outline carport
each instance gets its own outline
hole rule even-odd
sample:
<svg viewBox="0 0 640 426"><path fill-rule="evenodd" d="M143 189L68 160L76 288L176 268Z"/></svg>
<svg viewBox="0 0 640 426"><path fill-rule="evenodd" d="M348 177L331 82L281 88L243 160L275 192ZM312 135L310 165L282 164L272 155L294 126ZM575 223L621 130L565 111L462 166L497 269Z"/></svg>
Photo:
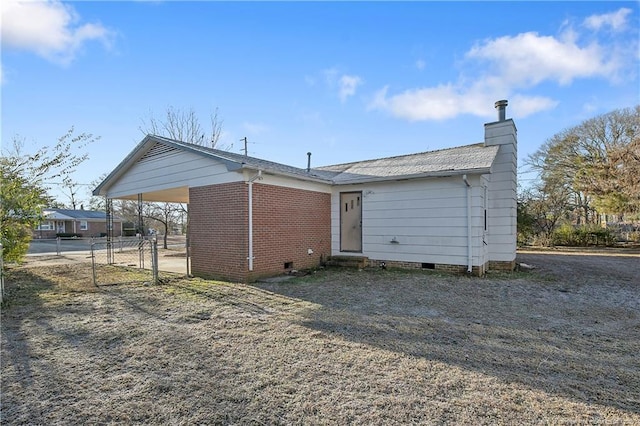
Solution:
<svg viewBox="0 0 640 426"><path fill-rule="evenodd" d="M193 169L193 161L198 160L191 155L177 155L180 151L180 147L172 146L178 142L155 136L148 135L134 149L99 185L93 192L94 195L105 197L107 228L107 241L113 240L113 200L128 200L137 201L137 228L140 235L144 237L146 233L143 214L143 202L161 202L189 204L189 179L186 175ZM189 230L187 226L186 259L186 270L189 274ZM111 253L106 254L111 259Z"/></svg>
<svg viewBox="0 0 640 426"><path fill-rule="evenodd" d="M330 223L331 187L328 178L310 171L238 154L213 149L148 134L133 150L105 179L94 191L94 195L106 197L108 222L113 216L113 199L133 200L138 202L138 228L144 230L142 211L143 202L161 202L184 203L188 205L188 252L191 256L191 273L197 276L247 282L263 276L276 275L295 268L300 269L317 266L323 257L330 255L331 227Z"/></svg>

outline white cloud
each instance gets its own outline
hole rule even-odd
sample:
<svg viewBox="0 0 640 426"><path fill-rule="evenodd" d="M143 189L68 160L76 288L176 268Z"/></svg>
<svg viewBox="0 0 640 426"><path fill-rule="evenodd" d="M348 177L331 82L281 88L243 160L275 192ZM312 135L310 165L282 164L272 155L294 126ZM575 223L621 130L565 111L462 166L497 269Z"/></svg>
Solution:
<svg viewBox="0 0 640 426"><path fill-rule="evenodd" d="M547 97L539 96L528 96L517 94L512 96L510 100L512 115L520 117L525 117L541 111L549 110L554 108L558 105L558 101Z"/></svg>
<svg viewBox="0 0 640 426"><path fill-rule="evenodd" d="M415 65L417 69L421 71L425 69L426 65L426 63L424 60L420 59L416 61Z"/></svg>
<svg viewBox="0 0 640 426"><path fill-rule="evenodd" d="M460 104L461 97L452 86L447 85L430 88L411 89L387 98L388 87L385 87L376 93L370 107L374 109L384 109L390 111L393 115L407 119L410 121L427 120L438 120L450 118L458 114L461 108L466 109L464 104Z"/></svg>
<svg viewBox="0 0 640 426"><path fill-rule="evenodd" d="M625 29L627 25L627 18L632 12L632 10L627 8L621 8L615 12L598 15L592 15L586 18L583 23L588 28L596 31L608 25L614 31L620 31Z"/></svg>
<svg viewBox="0 0 640 426"><path fill-rule="evenodd" d="M598 44L594 43L581 47L575 41L576 35L571 31L564 32L562 38L557 38L550 36L541 36L536 33L531 32L497 38L475 46L466 54L467 58L487 61L495 73L503 78L507 84L518 87L535 85L545 80L555 81L562 85L571 83L573 79L596 76L609 77L615 72L619 65L615 57L609 57L604 50Z"/></svg>
<svg viewBox="0 0 640 426"><path fill-rule="evenodd" d="M385 110L398 117L411 121L436 120L443 120L453 118L461 114L469 114L489 118L495 115L494 111L489 108L496 100L506 98L501 91L492 91L482 81L474 86L467 88L450 85L442 85L432 88L411 89L392 96L387 96L388 87L385 87L377 92L369 105L369 109ZM511 116L525 117L534 113L555 107L557 102L549 98L537 96L529 96L518 94L511 96L510 103L513 107Z"/></svg>
<svg viewBox="0 0 640 426"><path fill-rule="evenodd" d="M637 56L630 52L637 48L637 42L631 42L634 46L630 47L620 40L609 40L606 45L596 41L580 42L581 34L565 24L559 36L546 36L531 32L485 40L472 47L465 56L468 65L472 67L474 77L470 79L461 74L457 82L449 82L430 87L411 88L395 94L390 94L388 86L378 91L369 104L369 109L386 111L397 117L412 121L425 120L441 120L455 117L460 114L469 114L486 117L494 114L489 106L497 99L511 99L512 115L522 117L557 107L558 102L552 98L524 93L543 83L552 82L561 86L570 85L575 79L600 78L616 83L632 59ZM592 29L608 25L620 29L629 13L622 9L615 13L590 17Z"/></svg>
<svg viewBox="0 0 640 426"><path fill-rule="evenodd" d="M2 10L2 41L3 47L25 50L32 52L48 60L63 65L67 65L72 62L79 50L86 42L94 40L99 41L108 47L113 35L111 31L98 23L80 23L80 17L73 7L55 0L49 1L26 1L4 0Z"/></svg>
<svg viewBox="0 0 640 426"><path fill-rule="evenodd" d="M347 98L354 95L358 86L362 84L362 80L359 76L345 75L341 75L339 82L339 97L342 102L346 102Z"/></svg>
<svg viewBox="0 0 640 426"><path fill-rule="evenodd" d="M350 75L341 73L336 67L328 69L322 71L326 85L332 90L337 90L339 99L344 103L347 99L355 94L359 86L363 84L362 78L356 75Z"/></svg>

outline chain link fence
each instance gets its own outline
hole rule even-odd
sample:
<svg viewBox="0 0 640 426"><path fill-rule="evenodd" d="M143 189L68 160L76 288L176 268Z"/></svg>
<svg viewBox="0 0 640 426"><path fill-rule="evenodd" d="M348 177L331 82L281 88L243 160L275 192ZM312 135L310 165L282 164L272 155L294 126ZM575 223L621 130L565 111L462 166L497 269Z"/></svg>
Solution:
<svg viewBox="0 0 640 426"><path fill-rule="evenodd" d="M1 242L0 244L0 304L3 303L4 299L4 273L3 254L3 246Z"/></svg>
<svg viewBox="0 0 640 426"><path fill-rule="evenodd" d="M158 266L158 254L157 241L153 239L133 237L129 239L121 238L117 240L110 240L93 241L90 246L91 250L92 268L94 285L101 285L118 284L134 282L146 282L157 284L159 279Z"/></svg>

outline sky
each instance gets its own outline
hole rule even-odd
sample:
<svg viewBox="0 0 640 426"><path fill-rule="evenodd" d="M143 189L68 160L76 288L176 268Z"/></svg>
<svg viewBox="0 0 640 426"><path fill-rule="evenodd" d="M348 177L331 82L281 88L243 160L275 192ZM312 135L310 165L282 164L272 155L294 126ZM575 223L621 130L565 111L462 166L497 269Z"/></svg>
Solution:
<svg viewBox="0 0 640 426"><path fill-rule="evenodd" d="M312 152L312 167L434 150L483 142L483 123L496 121L495 100L508 99L507 118L513 118L518 130L518 159L522 185L532 181L526 170L524 160L553 135L597 115L640 104L639 64L640 8L637 1L621 2L221 2L138 1L78 2L2 0L0 83L3 151L10 148L15 137L24 138L26 153L54 143L71 128L101 137L86 148L90 158L78 168L74 178L87 189L79 197L88 200L92 181L113 170L145 136L141 129L152 116L160 120L169 108L195 112L205 128L216 108L223 123L220 143L237 153L244 147L240 139L247 137L249 155L303 168L307 165L307 152ZM53 182L52 192L61 203L70 201Z"/></svg>

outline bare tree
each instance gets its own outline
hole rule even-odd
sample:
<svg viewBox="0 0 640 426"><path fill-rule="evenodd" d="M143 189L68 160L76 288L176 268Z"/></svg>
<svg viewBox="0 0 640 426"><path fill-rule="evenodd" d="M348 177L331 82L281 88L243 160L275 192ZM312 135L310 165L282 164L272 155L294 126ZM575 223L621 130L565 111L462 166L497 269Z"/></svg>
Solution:
<svg viewBox="0 0 640 426"><path fill-rule="evenodd" d="M167 242L170 231L177 223L178 219L178 214L180 211L180 205L173 203L146 203L143 210L143 216L146 218L159 224L163 227L163 248L168 249L168 244Z"/></svg>
<svg viewBox="0 0 640 426"><path fill-rule="evenodd" d="M561 186L572 193L575 204L587 223L595 206L603 213L626 213L640 210L640 180L638 176L640 169L640 105L633 108L617 110L585 121L579 125L556 134L528 158L528 163L539 175L544 187L556 188Z"/></svg>
<svg viewBox="0 0 640 426"><path fill-rule="evenodd" d="M151 113L149 120L142 119L140 129L143 134L152 134L211 148L228 150L232 146L220 146L220 139L222 134L223 122L220 118L218 107L209 115L209 128L203 127L194 109L182 110L169 106L166 111L163 119L156 119ZM171 226L175 223L177 214L188 217L187 206L170 203L145 203L143 208L145 217L162 225L164 229L164 248L167 249L167 235Z"/></svg>
<svg viewBox="0 0 640 426"><path fill-rule="evenodd" d="M63 177L62 185L63 189L62 191L65 196L69 199L69 204L72 209L75 210L77 209L78 205L82 203L82 200L78 198L79 196L80 184L74 180L69 176Z"/></svg>
<svg viewBox="0 0 640 426"><path fill-rule="evenodd" d="M210 115L210 125L208 129L203 128L193 108L186 110L182 110L169 106L166 111L164 118L160 120L155 118L152 113L147 121L143 119L140 129L143 134L152 134L167 137L181 141L195 144L212 148L219 148L223 122L219 117L217 107Z"/></svg>

